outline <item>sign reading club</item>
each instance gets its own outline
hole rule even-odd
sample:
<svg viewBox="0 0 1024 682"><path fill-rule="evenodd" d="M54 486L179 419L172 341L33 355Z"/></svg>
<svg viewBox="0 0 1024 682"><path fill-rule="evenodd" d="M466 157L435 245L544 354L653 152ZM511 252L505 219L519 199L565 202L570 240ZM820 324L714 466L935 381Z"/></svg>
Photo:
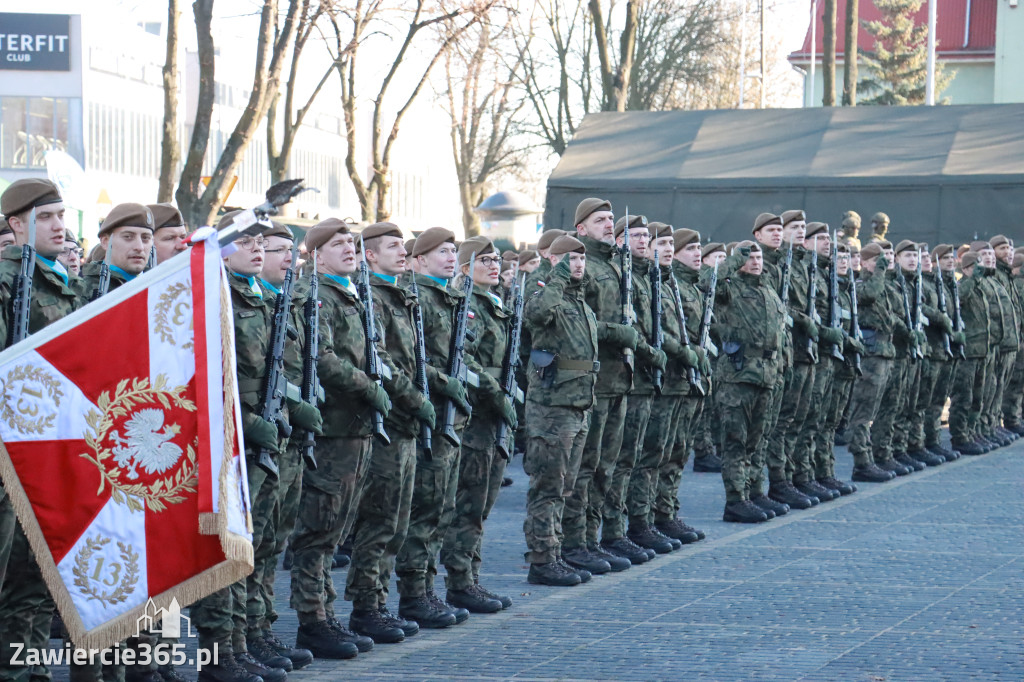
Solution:
<svg viewBox="0 0 1024 682"><path fill-rule="evenodd" d="M0 69L13 70L71 71L70 48L70 16L54 14L28 14L0 13Z"/></svg>

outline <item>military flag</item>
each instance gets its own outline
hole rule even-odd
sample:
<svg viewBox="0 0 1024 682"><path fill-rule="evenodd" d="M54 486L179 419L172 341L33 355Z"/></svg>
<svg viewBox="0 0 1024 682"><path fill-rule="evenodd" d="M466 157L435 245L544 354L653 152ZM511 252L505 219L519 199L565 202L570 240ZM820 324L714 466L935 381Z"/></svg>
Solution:
<svg viewBox="0 0 1024 682"><path fill-rule="evenodd" d="M253 562L246 481L234 365L232 312L215 232L206 227L194 235L191 253L174 258L0 354L0 474L73 642L81 647L104 648L133 634L150 598L158 609L168 607L173 599L186 605L249 574Z"/></svg>

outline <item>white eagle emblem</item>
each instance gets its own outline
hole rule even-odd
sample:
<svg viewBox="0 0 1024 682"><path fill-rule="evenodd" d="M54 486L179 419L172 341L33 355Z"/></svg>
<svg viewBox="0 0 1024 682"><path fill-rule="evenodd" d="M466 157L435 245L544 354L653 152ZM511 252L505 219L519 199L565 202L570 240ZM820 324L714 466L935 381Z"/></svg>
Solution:
<svg viewBox="0 0 1024 682"><path fill-rule="evenodd" d="M133 480L139 477L136 467L140 466L149 474L156 472L162 473L174 466L183 453L182 448L170 441L180 430L177 425L164 426L164 412L156 408L141 409L129 419L125 425L127 438L123 438L116 430L111 432L110 439L117 444L112 450L116 462L120 467L125 467L128 479Z"/></svg>

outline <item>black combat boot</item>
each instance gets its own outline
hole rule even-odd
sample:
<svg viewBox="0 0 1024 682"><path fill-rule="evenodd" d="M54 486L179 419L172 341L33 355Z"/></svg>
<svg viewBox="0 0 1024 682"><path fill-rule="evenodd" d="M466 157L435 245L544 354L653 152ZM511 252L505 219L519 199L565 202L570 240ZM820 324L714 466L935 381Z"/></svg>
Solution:
<svg viewBox="0 0 1024 682"><path fill-rule="evenodd" d="M943 458L945 462L949 462L954 461L959 458L959 453L937 444L926 446L926 449L932 454Z"/></svg>
<svg viewBox="0 0 1024 682"><path fill-rule="evenodd" d="M446 609L440 609L424 595L417 597L401 597L399 607L399 615L402 619L415 621L419 626L429 629L443 629L455 624L456 620L455 616Z"/></svg>
<svg viewBox="0 0 1024 682"><path fill-rule="evenodd" d="M907 452L907 456L919 462L923 463L927 466L937 466L946 462L945 457L940 456L933 453L924 448L913 450Z"/></svg>
<svg viewBox="0 0 1024 682"><path fill-rule="evenodd" d="M811 508L819 502L816 497L809 497L798 490L789 481L771 482L767 495L772 499L776 501L787 505L792 509L802 510Z"/></svg>
<svg viewBox="0 0 1024 682"><path fill-rule="evenodd" d="M892 472L899 476L904 476L909 474L914 470L893 459L887 459L889 460L876 461L876 466L883 470Z"/></svg>
<svg viewBox="0 0 1024 682"><path fill-rule="evenodd" d="M955 441L951 443L951 448L963 455L967 455L972 456L985 454L986 450L978 443L973 441L967 441L959 443Z"/></svg>
<svg viewBox="0 0 1024 682"><path fill-rule="evenodd" d="M857 489L855 485L840 480L832 476L825 476L827 477L818 478L817 482L821 485L832 490L837 491L842 495L846 495L853 494Z"/></svg>
<svg viewBox="0 0 1024 682"><path fill-rule="evenodd" d="M897 475L894 472L882 469L873 463L862 466L854 466L851 477L853 481L879 483L890 481Z"/></svg>
<svg viewBox="0 0 1024 682"><path fill-rule="evenodd" d="M1020 421L1010 424L1006 424L1006 428L1014 432L1019 436L1024 436L1024 422L1018 422Z"/></svg>
<svg viewBox="0 0 1024 682"><path fill-rule="evenodd" d="M474 592L487 598L496 600L500 602L503 610L511 607L513 603L512 599L505 595L498 595L483 586L477 581L472 589Z"/></svg>
<svg viewBox="0 0 1024 682"><path fill-rule="evenodd" d="M655 528L662 534L679 541L684 545L699 541L705 537L703 532L689 526L677 517L664 521L655 521Z"/></svg>
<svg viewBox="0 0 1024 682"><path fill-rule="evenodd" d="M793 484L797 491L813 499L818 499L820 503L830 501L834 498L832 490L823 487L811 480L800 482L794 481Z"/></svg>
<svg viewBox="0 0 1024 682"><path fill-rule="evenodd" d="M658 530L655 526L649 525L649 527L654 534L658 536L671 543L673 551L679 549L683 546L683 542L673 537L668 536Z"/></svg>
<svg viewBox="0 0 1024 682"><path fill-rule="evenodd" d="M651 549L660 554L666 554L673 551L673 545L667 538L659 537L653 532L651 528L646 522L631 524L627 531L627 536L629 540L643 548Z"/></svg>
<svg viewBox="0 0 1024 682"><path fill-rule="evenodd" d="M768 520L766 513L760 508L748 500L743 500L737 502L727 503L723 515L723 521L729 522L750 523L760 523Z"/></svg>
<svg viewBox="0 0 1024 682"><path fill-rule="evenodd" d="M722 461L718 455L713 451L706 453L696 453L693 462L693 471L700 473L721 473L722 465Z"/></svg>
<svg viewBox="0 0 1024 682"><path fill-rule="evenodd" d="M350 642L357 647L358 652L363 653L371 651L374 645L374 641L369 637L357 634L348 629L337 619L333 617L328 617L327 621L330 626L338 635L341 640L346 642Z"/></svg>
<svg viewBox="0 0 1024 682"><path fill-rule="evenodd" d="M593 546L588 545L588 550L595 556L600 558L609 564L612 572L619 572L627 570L633 565L629 559L609 552L598 544L591 545Z"/></svg>
<svg viewBox="0 0 1024 682"><path fill-rule="evenodd" d="M446 594L446 600L450 605L468 610L471 613L488 614L498 612L502 610L502 605L500 601L486 597L474 590L469 588L462 590L457 590L449 588Z"/></svg>
<svg viewBox="0 0 1024 682"><path fill-rule="evenodd" d="M260 662L247 652L235 653L234 657L237 663L245 670L262 678L264 682L284 682L288 678L286 670L278 668L269 668Z"/></svg>
<svg viewBox="0 0 1024 682"><path fill-rule="evenodd" d="M391 613L385 604L380 604L378 610L386 621L390 621L397 625L403 632L406 637L411 637L418 633L420 629L419 625L416 621Z"/></svg>
<svg viewBox="0 0 1024 682"><path fill-rule="evenodd" d="M358 647L352 642L343 640L337 631L332 628L327 620L309 624L300 624L296 638L296 644L311 652L314 657L328 659L350 659L356 657L358 653Z"/></svg>
<svg viewBox="0 0 1024 682"><path fill-rule="evenodd" d="M258 675L251 673L237 662L230 647L217 647L217 653L216 662L204 665L198 674L198 682L260 682L262 678Z"/></svg>
<svg viewBox="0 0 1024 682"><path fill-rule="evenodd" d="M392 619L386 619L378 610L369 609L365 610L353 610L350 617L349 628L355 633L369 637L376 643L398 643L404 641L405 637L404 631Z"/></svg>
<svg viewBox="0 0 1024 682"><path fill-rule="evenodd" d="M778 502L763 494L757 496L751 497L751 502L767 514L771 512L770 518L778 517L786 514L790 509L788 504Z"/></svg>
<svg viewBox="0 0 1024 682"><path fill-rule="evenodd" d="M246 644L249 655L268 668L278 668L288 672L292 671L294 667L291 659L279 653L268 645L262 637L247 637Z"/></svg>
<svg viewBox="0 0 1024 682"><path fill-rule="evenodd" d="M627 559L633 564L641 564L649 561L651 557L645 550L634 543L627 538L623 537L606 540L602 540L600 546L606 551L610 553Z"/></svg>
<svg viewBox="0 0 1024 682"><path fill-rule="evenodd" d="M585 547L574 547L572 548L563 548L562 553L562 557L569 566L574 569L584 569L595 575L600 575L611 571L611 567L609 563L603 559L594 555Z"/></svg>
<svg viewBox="0 0 1024 682"><path fill-rule="evenodd" d="M267 645L275 651L291 660L293 665L294 669L300 669L308 665L313 662L314 657L311 651L305 648L290 648L271 631L264 631L263 638Z"/></svg>
<svg viewBox="0 0 1024 682"><path fill-rule="evenodd" d="M554 586L575 586L581 583L580 576L564 565L556 561L546 563L531 563L527 579L530 584Z"/></svg>
<svg viewBox="0 0 1024 682"><path fill-rule="evenodd" d="M588 583L592 578L592 574L585 569L573 567L566 563L562 557L559 557L556 561L562 565L566 569L576 574L580 577L581 583Z"/></svg>
<svg viewBox="0 0 1024 682"><path fill-rule="evenodd" d="M454 606L441 600L437 595L432 587L428 587L425 594L428 600L440 609L451 612L455 616L456 624L460 624L468 620L470 613L468 609L460 607Z"/></svg>

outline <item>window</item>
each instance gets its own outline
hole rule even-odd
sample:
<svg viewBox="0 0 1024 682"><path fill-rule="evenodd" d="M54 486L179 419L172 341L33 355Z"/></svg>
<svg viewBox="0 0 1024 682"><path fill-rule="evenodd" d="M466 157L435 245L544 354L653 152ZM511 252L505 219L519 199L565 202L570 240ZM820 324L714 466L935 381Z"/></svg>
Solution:
<svg viewBox="0 0 1024 682"><path fill-rule="evenodd" d="M45 169L45 153L51 149L69 151L69 137L72 126L70 119L70 100L65 98L35 97L6 97L0 97L0 168Z"/></svg>

